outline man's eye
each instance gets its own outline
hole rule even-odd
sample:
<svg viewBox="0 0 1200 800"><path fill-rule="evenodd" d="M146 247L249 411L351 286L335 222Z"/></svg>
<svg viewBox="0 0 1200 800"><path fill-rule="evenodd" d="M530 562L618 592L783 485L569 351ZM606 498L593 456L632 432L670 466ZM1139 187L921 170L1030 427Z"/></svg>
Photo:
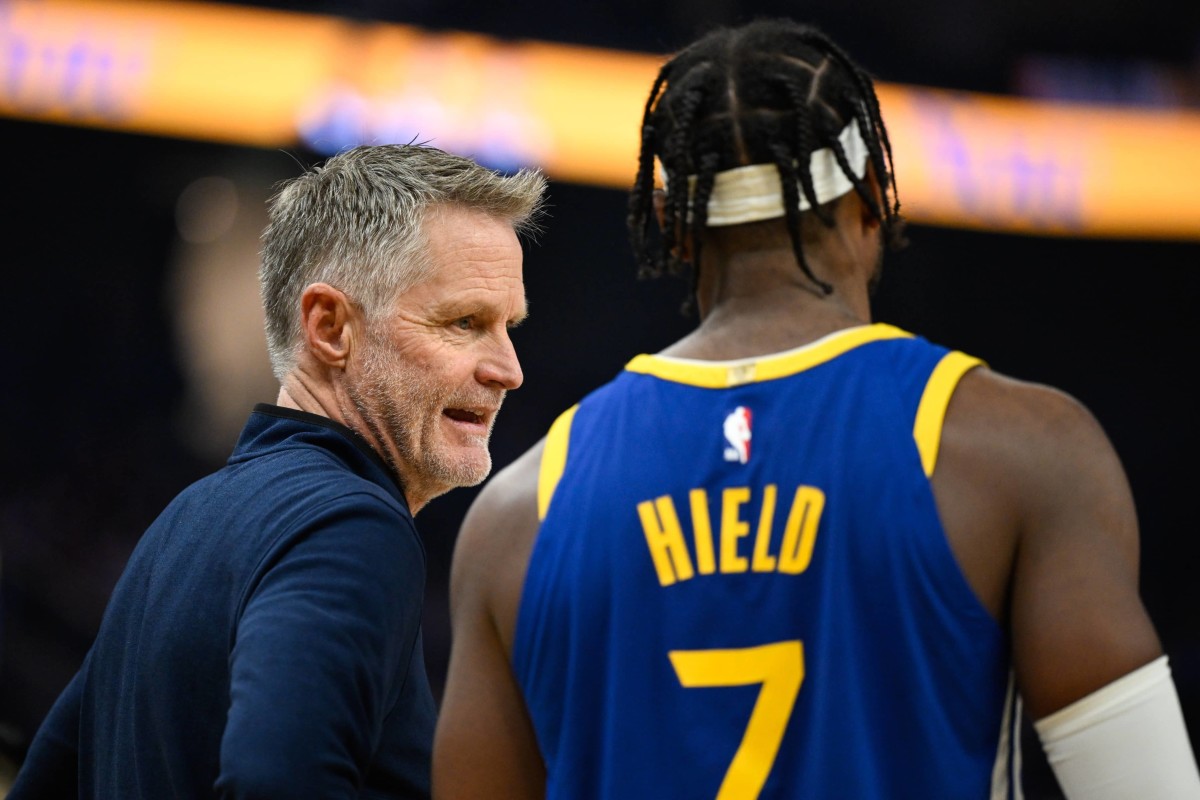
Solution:
<svg viewBox="0 0 1200 800"><path fill-rule="evenodd" d="M464 331L472 329L473 324L473 319L470 317L466 317L458 319L454 322L454 326Z"/></svg>

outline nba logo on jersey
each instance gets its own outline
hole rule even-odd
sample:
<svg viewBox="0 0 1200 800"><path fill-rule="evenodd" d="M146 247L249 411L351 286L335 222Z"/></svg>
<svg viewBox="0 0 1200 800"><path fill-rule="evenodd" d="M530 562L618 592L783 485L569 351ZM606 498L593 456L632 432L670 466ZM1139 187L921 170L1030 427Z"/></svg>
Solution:
<svg viewBox="0 0 1200 800"><path fill-rule="evenodd" d="M746 464L750 456L751 428L751 413L749 409L743 406L739 406L726 416L723 425L723 430L727 445L724 450L724 460Z"/></svg>

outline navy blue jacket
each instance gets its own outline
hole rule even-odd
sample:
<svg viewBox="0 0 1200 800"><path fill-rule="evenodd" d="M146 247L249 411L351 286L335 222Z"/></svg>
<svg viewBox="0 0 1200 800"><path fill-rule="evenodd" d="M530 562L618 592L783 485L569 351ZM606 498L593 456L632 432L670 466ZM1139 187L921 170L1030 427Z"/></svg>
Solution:
<svg viewBox="0 0 1200 800"><path fill-rule="evenodd" d="M8 798L275 798L428 797L429 760L436 709L424 667L420 631L425 578L425 554L402 494L378 454L349 429L323 417L260 404L251 416L227 465L183 491L143 535L112 595L95 642L78 674L55 704L36 736Z"/></svg>

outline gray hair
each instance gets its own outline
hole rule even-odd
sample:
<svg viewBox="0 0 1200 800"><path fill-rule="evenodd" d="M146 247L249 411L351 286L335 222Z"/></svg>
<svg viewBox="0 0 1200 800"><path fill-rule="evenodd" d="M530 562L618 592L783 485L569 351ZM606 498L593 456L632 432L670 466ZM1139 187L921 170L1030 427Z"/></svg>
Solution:
<svg viewBox="0 0 1200 800"><path fill-rule="evenodd" d="M294 366L301 340L300 297L307 285L324 281L346 293L370 319L376 318L398 295L430 276L431 268L422 224L430 209L447 204L480 211L510 223L518 234L536 233L547 179L537 170L523 170L509 177L485 168L471 160L424 145L376 145L351 148L284 184L268 203L269 223L264 232L259 280L265 313L268 350L274 374L281 380Z"/></svg>

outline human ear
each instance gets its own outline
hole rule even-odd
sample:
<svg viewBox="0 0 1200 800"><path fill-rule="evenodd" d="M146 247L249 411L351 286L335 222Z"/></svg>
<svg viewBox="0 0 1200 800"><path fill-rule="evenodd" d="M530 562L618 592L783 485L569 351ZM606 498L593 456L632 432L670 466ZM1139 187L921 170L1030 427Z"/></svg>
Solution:
<svg viewBox="0 0 1200 800"><path fill-rule="evenodd" d="M349 297L343 292L325 283L313 283L305 289L301 297L301 324L307 349L317 361L330 367L345 368L352 346L354 336L351 321L355 312Z"/></svg>

